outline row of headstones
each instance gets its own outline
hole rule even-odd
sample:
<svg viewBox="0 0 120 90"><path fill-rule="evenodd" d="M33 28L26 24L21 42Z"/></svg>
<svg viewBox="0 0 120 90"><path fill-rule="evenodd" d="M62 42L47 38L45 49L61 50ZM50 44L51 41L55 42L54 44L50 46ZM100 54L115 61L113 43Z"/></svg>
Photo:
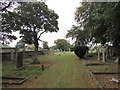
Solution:
<svg viewBox="0 0 120 90"><path fill-rule="evenodd" d="M113 55L113 51L110 49L107 48L109 47L99 47L98 50L98 60L100 60L100 53L102 53L102 58L103 62L105 62L109 54L109 56L112 56ZM117 57L115 61L115 63L120 63L120 57Z"/></svg>

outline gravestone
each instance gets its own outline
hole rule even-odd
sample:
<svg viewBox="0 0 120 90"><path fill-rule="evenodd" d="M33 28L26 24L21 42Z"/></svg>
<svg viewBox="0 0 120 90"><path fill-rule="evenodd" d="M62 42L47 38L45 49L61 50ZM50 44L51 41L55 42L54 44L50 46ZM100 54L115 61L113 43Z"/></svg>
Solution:
<svg viewBox="0 0 120 90"><path fill-rule="evenodd" d="M65 54L65 50L64 49L63 54Z"/></svg>
<svg viewBox="0 0 120 90"><path fill-rule="evenodd" d="M15 52L11 51L11 61L14 61L14 53Z"/></svg>
<svg viewBox="0 0 120 90"><path fill-rule="evenodd" d="M52 50L53 56L54 54L54 50Z"/></svg>
<svg viewBox="0 0 120 90"><path fill-rule="evenodd" d="M116 63L120 64L120 57L117 57L115 61L115 63Z"/></svg>
<svg viewBox="0 0 120 90"><path fill-rule="evenodd" d="M98 60L100 60L100 53L102 53L102 59L104 63L105 61L106 60L108 55L108 50L107 52L108 47L104 46L100 46L102 47L98 47Z"/></svg>
<svg viewBox="0 0 120 90"><path fill-rule="evenodd" d="M23 59L25 56L25 50L21 51L23 52Z"/></svg>
<svg viewBox="0 0 120 90"><path fill-rule="evenodd" d="M17 54L18 56L17 52L17 48L15 48L15 62L17 62Z"/></svg>
<svg viewBox="0 0 120 90"><path fill-rule="evenodd" d="M19 69L23 67L23 52L18 52L17 59L16 65L17 63L16 68Z"/></svg>

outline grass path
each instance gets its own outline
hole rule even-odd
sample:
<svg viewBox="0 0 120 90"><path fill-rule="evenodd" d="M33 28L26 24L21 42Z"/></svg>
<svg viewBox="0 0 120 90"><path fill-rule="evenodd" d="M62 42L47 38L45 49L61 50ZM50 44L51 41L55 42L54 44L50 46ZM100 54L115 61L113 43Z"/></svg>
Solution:
<svg viewBox="0 0 120 90"><path fill-rule="evenodd" d="M72 53L65 52L67 53L63 54L60 56L57 54L53 55L49 55L41 56L38 58L42 61L55 61L56 63L52 65L49 69L44 71L42 74L43 75L38 75L37 77L33 77L29 78L26 82L19 86L15 86L15 87L30 88L97 88L97 85L94 83L93 82L92 78L89 73L89 72L81 60L77 60L79 59Z"/></svg>

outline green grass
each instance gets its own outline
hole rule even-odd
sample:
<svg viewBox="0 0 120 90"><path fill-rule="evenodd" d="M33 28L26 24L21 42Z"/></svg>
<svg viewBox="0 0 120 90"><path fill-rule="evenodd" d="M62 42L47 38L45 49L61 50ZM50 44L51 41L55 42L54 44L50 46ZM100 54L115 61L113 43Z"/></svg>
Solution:
<svg viewBox="0 0 120 90"><path fill-rule="evenodd" d="M16 68L16 64L14 64L10 62L8 62L5 66L3 63L2 70L2 76L14 76L16 77L20 76L25 77L29 77L39 75L43 74L42 73L41 66L26 66L21 70L17 70ZM44 68L47 69L47 67Z"/></svg>
<svg viewBox="0 0 120 90"><path fill-rule="evenodd" d="M25 84L21 86L23 87L36 88L95 88L99 87L97 85L93 83L92 77L90 75L88 70L85 65L84 65L82 60L81 60L77 57L76 56L73 52L66 52L65 54L62 52L57 53L59 52L55 53L55 55L46 55L38 56L38 59L42 62L56 62L48 69L47 69L41 74L40 68L38 67L28 67L24 70L21 71L21 70L18 71L14 69L14 65L7 66L3 66L3 69L6 71L3 71L3 75L9 75L13 72L17 74L17 75L22 73L21 77L24 73L27 76L31 75L29 74L35 75L33 74L37 75L37 79L32 79L31 77L28 81L29 84ZM61 54L61 56L58 55ZM18 85L17 87L19 87ZM10 68L7 68L8 67ZM33 82L30 82L31 81Z"/></svg>

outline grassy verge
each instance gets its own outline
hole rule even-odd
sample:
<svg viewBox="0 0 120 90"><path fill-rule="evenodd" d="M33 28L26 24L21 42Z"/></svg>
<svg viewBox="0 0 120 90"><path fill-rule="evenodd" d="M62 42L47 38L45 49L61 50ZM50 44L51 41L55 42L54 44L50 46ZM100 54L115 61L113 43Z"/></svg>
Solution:
<svg viewBox="0 0 120 90"><path fill-rule="evenodd" d="M36 75L34 76L38 75L41 75L42 74L41 65L39 66L26 66L21 70L17 70L16 68L16 64L14 64L10 62L8 62L8 63L4 65L3 63L2 68L2 76L9 76L13 77L11 76L15 77L13 76L18 77L30 77ZM44 68L47 69L47 67Z"/></svg>
<svg viewBox="0 0 120 90"><path fill-rule="evenodd" d="M37 79L33 78L29 78L25 83L19 86L15 86L13 87L20 88L18 87L33 88L97 88L97 86L94 82L93 84L93 80L89 73L88 69L86 67L83 63L83 61L78 58L73 52L68 52L62 53L64 52L58 52L60 53L55 53L55 55L44 55L38 56L38 58L42 63L45 62L56 62L48 69L46 69L41 75L41 71L39 66L30 67L26 67L25 69L17 71L16 69L15 71L15 66L11 64L10 66L8 65L3 66L3 75L15 75L26 76L30 76L37 75ZM61 54L60 56L58 55ZM11 85L10 87L12 87Z"/></svg>

